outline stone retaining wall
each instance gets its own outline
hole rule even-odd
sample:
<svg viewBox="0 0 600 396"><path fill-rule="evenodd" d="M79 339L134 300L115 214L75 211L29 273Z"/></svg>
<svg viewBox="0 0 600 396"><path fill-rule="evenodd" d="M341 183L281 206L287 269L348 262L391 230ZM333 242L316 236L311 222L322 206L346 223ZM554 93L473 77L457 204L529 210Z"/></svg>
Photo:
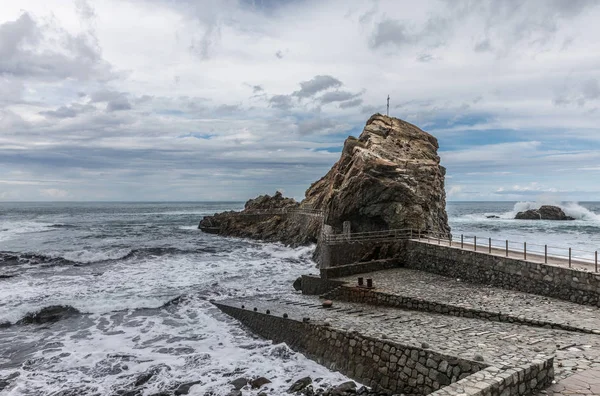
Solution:
<svg viewBox="0 0 600 396"><path fill-rule="evenodd" d="M345 282L328 279L324 279L320 277L311 275L302 275L302 279L301 286L302 294L309 295L320 295L328 292L340 286Z"/></svg>
<svg viewBox="0 0 600 396"><path fill-rule="evenodd" d="M553 379L552 358L515 368L495 368L482 363L454 357L426 349L401 344L384 339L368 337L355 332L348 332L317 323L303 322L252 311L225 304L213 303L222 311L239 320L256 333L277 343L285 342L293 349L302 353L333 370L337 370L351 378L382 392L391 393L409 393L426 395L435 392L435 396L454 395L524 395L543 388Z"/></svg>
<svg viewBox="0 0 600 396"><path fill-rule="evenodd" d="M539 264L517 259L490 255L485 253L464 250L457 248L429 244L416 241L405 241L403 251L399 256L404 267L429 272L482 284L487 284L500 287L557 298L582 304L600 305L600 274L544 264Z"/></svg>
<svg viewBox="0 0 600 396"><path fill-rule="evenodd" d="M375 260L366 262L362 262L320 269L320 274L321 278L326 279L338 278L358 274L394 268L400 266L400 261L397 259L386 259L382 260Z"/></svg>
<svg viewBox="0 0 600 396"><path fill-rule="evenodd" d="M369 304L379 306L384 306L450 315L454 316L504 322L519 323L531 326L550 328L587 333L594 333L594 329L587 329L580 327L538 320L507 314L497 313L435 302L407 296L397 295L359 287L338 285L338 287L333 287L327 292L321 295L323 298L335 300Z"/></svg>

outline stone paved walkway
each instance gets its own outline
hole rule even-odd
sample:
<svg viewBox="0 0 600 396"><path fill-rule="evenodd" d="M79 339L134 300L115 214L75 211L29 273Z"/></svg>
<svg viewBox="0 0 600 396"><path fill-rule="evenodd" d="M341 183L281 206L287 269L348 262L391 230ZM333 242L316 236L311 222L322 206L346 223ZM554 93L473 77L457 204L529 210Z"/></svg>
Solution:
<svg viewBox="0 0 600 396"><path fill-rule="evenodd" d="M528 319L572 326L591 331L600 331L600 309L595 307L581 305L548 297L464 282L459 280L425 272L400 268L359 275L365 277L372 278L376 291L409 297L471 309L475 309L492 313L510 314L512 316L522 316ZM340 278L352 285L356 283L358 275Z"/></svg>
<svg viewBox="0 0 600 396"><path fill-rule="evenodd" d="M254 307L263 312L269 309L272 315L282 316L285 312L292 318L310 317L311 321L326 322L332 326L350 331L355 330L365 335L380 338L388 338L404 344L419 346L424 342L433 350L473 360L474 354L480 354L488 362L498 365L510 365L517 361L530 360L540 356L555 356L555 378L559 380L591 368L600 368L600 336L596 335L497 322L398 309L334 301L334 309L322 309L320 300L314 297L298 296L298 300L284 300L262 301L254 299L238 302L250 309Z"/></svg>
<svg viewBox="0 0 600 396"><path fill-rule="evenodd" d="M600 369L597 368L584 371L580 373L571 376L550 387L538 395L561 396L600 395Z"/></svg>

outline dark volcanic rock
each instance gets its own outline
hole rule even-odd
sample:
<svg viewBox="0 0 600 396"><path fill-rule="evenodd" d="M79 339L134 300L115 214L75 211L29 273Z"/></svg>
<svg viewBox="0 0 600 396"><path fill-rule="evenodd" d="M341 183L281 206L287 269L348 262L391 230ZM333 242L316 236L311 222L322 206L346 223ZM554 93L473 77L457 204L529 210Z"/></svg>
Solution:
<svg viewBox="0 0 600 396"><path fill-rule="evenodd" d="M203 381L197 380L199 381L190 382L182 384L175 390L174 394L177 395L185 395L189 394L189 392L192 386L196 385L201 383Z"/></svg>
<svg viewBox="0 0 600 396"><path fill-rule="evenodd" d="M335 387L330 391L331 395L343 395L344 393L356 390L356 384L352 381L347 381Z"/></svg>
<svg viewBox="0 0 600 396"><path fill-rule="evenodd" d="M29 313L23 318L16 322L17 325L40 324L56 322L63 319L70 317L79 315L80 313L78 310L70 306L65 306L60 305L56 306L45 307L39 311L33 313Z"/></svg>
<svg viewBox="0 0 600 396"><path fill-rule="evenodd" d="M271 383L271 381L264 377L258 377L250 382L251 386L253 389L257 389L269 383Z"/></svg>
<svg viewBox="0 0 600 396"><path fill-rule="evenodd" d="M230 382L231 385L233 385L235 390L239 390L245 386L248 382L246 378L240 377L242 378L239 378Z"/></svg>
<svg viewBox="0 0 600 396"><path fill-rule="evenodd" d="M302 390L312 383L312 379L309 377L305 377L298 380L293 384L290 387L287 392L290 393L294 393Z"/></svg>
<svg viewBox="0 0 600 396"><path fill-rule="evenodd" d="M302 289L302 277L298 277L294 282L293 284L293 288L297 291L301 291Z"/></svg>
<svg viewBox="0 0 600 396"><path fill-rule="evenodd" d="M525 211L516 213L515 219L524 220L575 220L573 217L567 216L564 212L560 207L548 205L544 205L537 209L532 209Z"/></svg>

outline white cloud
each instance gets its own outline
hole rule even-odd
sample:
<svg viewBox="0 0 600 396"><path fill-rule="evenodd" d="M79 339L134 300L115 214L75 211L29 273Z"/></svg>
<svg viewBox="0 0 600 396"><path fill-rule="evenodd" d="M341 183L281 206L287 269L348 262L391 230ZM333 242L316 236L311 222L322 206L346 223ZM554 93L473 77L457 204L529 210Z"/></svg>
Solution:
<svg viewBox="0 0 600 396"><path fill-rule="evenodd" d="M0 178L7 181L54 180L43 189L69 192L68 199L240 199L280 187L297 197L330 167L346 134L358 134L373 111L384 112L387 94L391 96L391 114L411 121L439 137L441 159L454 183L452 195L495 197L498 187L527 186L533 181L562 190L587 191L582 174L591 174L599 160L600 99L598 64L600 57L595 51L600 6L596 2L531 0L516 6L514 2L480 1L335 1L252 2L232 0L169 1L165 0L24 0L0 3L0 170ZM41 194L32 184L7 185L26 199ZM3 172L26 170L26 177L10 178ZM551 177L558 179L554 185L546 180Z"/></svg>

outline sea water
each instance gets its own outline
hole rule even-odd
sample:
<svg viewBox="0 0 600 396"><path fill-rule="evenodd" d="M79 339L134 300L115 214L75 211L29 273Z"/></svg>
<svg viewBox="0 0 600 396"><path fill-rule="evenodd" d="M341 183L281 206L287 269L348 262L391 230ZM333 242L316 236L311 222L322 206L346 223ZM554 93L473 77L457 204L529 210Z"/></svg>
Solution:
<svg viewBox="0 0 600 396"><path fill-rule="evenodd" d="M0 322L15 323L29 313L54 305L71 306L82 313L51 324L37 325L15 325L0 329L0 378L19 374L0 394L5 395L111 395L131 388L141 374L150 370L155 374L146 382L145 396L167 390L180 383L200 381L189 394L226 395L231 389L228 382L242 376L265 376L271 380L275 394L283 394L289 385L288 381L308 376L333 385L348 379L342 375L328 370L286 347L256 337L212 306L209 299L254 296L291 298L296 292L290 286L298 275L317 272L311 258L313 246L294 249L278 244L204 234L196 228L203 216L226 210L240 210L243 203L0 203ZM447 208L453 235L476 235L480 238L548 243L590 251L600 248L600 203L562 204L567 214L578 219L569 222L527 221L512 220L517 211L540 205L535 203L472 202L468 203L449 203Z"/></svg>

